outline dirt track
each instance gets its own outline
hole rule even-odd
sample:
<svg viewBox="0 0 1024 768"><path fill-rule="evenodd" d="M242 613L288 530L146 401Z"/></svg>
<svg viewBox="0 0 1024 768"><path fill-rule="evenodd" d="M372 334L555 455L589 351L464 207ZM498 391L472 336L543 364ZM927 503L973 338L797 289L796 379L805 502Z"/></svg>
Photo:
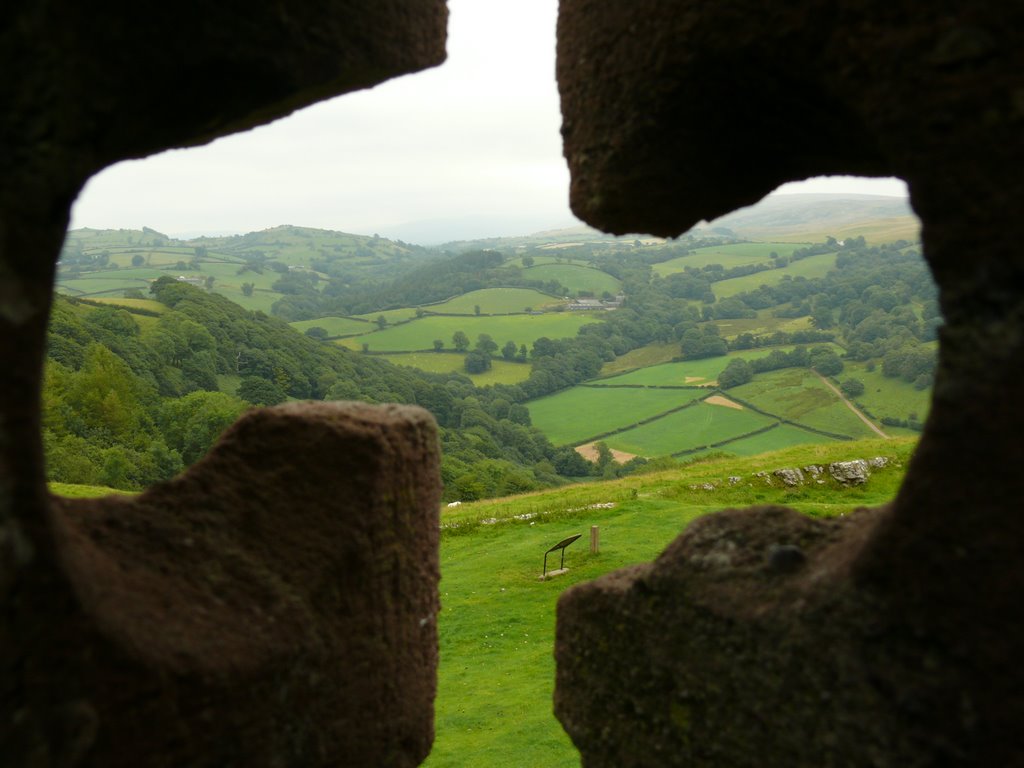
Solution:
<svg viewBox="0 0 1024 768"><path fill-rule="evenodd" d="M841 401L871 429L881 437L885 439L892 439L873 423L846 398L840 390L836 387L825 377L819 373L815 372L823 382L827 386L839 397Z"/></svg>

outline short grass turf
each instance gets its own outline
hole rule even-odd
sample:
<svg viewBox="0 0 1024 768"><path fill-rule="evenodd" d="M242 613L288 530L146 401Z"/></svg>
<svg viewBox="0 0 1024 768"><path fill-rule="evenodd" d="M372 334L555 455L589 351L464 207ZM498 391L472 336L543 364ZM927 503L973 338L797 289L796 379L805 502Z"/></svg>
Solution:
<svg viewBox="0 0 1024 768"><path fill-rule="evenodd" d="M796 447L779 453L751 458L704 459L671 471L469 504L442 513L443 524L464 523L466 527L442 534L441 567L440 660L436 706L436 740L426 768L460 768L471 765L505 768L579 766L579 756L552 713L555 668L552 654L557 599L567 588L628 565L653 560L696 517L721 508L771 503L784 504L811 515L830 516L889 501L894 496L915 441L878 441ZM795 489L772 488L750 476L757 471L874 456L883 455L895 460L891 467L873 472L867 484L848 490L829 484ZM566 551L567 574L549 581L539 581L544 551L561 539L578 532L585 535ZM601 552L589 553L586 533L591 525L601 526ZM478 520L539 513L533 520L479 526ZM592 504L613 502L612 509L585 509ZM715 492L691 488L706 482L716 485ZM730 487L727 477L740 476L746 481Z"/></svg>
<svg viewBox="0 0 1024 768"><path fill-rule="evenodd" d="M701 403L646 424L603 438L608 447L646 457L657 457L708 446L758 430L772 424L775 420L747 409L743 410Z"/></svg>
<svg viewBox="0 0 1024 768"><path fill-rule="evenodd" d="M465 372L465 356L458 353L448 353L421 352L417 353L404 353L379 356L394 364L416 368L423 371L435 373L444 373L457 372L467 376L478 386L485 386L493 384L517 384L529 378L531 368L528 363L519 363L496 359L492 360L491 370L477 374L469 374Z"/></svg>
<svg viewBox="0 0 1024 768"><path fill-rule="evenodd" d="M601 371L601 376L609 376L671 361L680 355L680 346L678 342L659 343L650 344L630 351L625 354L605 363Z"/></svg>
<svg viewBox="0 0 1024 768"><path fill-rule="evenodd" d="M831 438L786 424L781 424L767 431L731 442L726 445L713 449L713 451L740 456L754 456L795 446L835 442Z"/></svg>
<svg viewBox="0 0 1024 768"><path fill-rule="evenodd" d="M866 438L875 434L822 381L817 374L808 369L791 368L756 374L751 382L728 390L727 394L740 398L774 415L814 428L855 438Z"/></svg>
<svg viewBox="0 0 1024 768"><path fill-rule="evenodd" d="M689 385L700 386L714 381L733 359L752 360L768 356L773 349L789 353L796 345L783 346L734 351L723 356L649 366L620 375L593 380L587 383L594 385L634 385L655 386ZM698 379L687 383L686 378ZM836 346L837 353L842 351Z"/></svg>
<svg viewBox="0 0 1024 768"><path fill-rule="evenodd" d="M471 344L475 344L480 334L489 334L500 347L510 340L518 345L525 344L529 347L537 338L546 337L554 339L574 337L582 326L595 322L595 317L589 313L565 313L534 315L516 315L485 317L466 316L462 317L428 316L409 322L340 341L343 346L359 350L363 343L369 344L370 351L390 352L432 350L434 340L442 340L448 350L453 349L453 333L461 330L469 337Z"/></svg>
<svg viewBox="0 0 1024 768"><path fill-rule="evenodd" d="M579 386L527 403L533 425L539 429L556 445L579 443L603 433L626 428L641 421L693 401L708 393L698 390L593 388Z"/></svg>
<svg viewBox="0 0 1024 768"><path fill-rule="evenodd" d="M303 333L314 326L322 328L332 337L372 332L377 326L365 320L361 320L348 317L327 316L311 320L296 321L289 324L294 328Z"/></svg>
<svg viewBox="0 0 1024 768"><path fill-rule="evenodd" d="M588 291L598 296L606 291L614 295L621 289L621 282L611 275L593 267L588 267L571 264L555 264L544 264L525 269L522 273L523 278L530 280L550 281L555 280L572 291Z"/></svg>
<svg viewBox="0 0 1024 768"><path fill-rule="evenodd" d="M652 268L655 273L662 276L684 271L687 267L700 268L713 264L719 264L727 268L762 263L771 264L770 254L774 252L782 256L790 256L795 249L805 246L801 243L767 242L750 242L713 246L697 249L687 255L654 265Z"/></svg>
<svg viewBox="0 0 1024 768"><path fill-rule="evenodd" d="M755 291L763 285L773 286L779 284L785 276L795 277L816 278L824 277L835 265L836 253L817 255L793 262L780 269L772 269L741 277L733 278L713 283L711 287L712 291L718 299L731 297L744 292Z"/></svg>
<svg viewBox="0 0 1024 768"><path fill-rule="evenodd" d="M491 288L474 291L461 295L439 304L426 305L422 308L431 313L466 315L475 315L478 305L482 314L501 314L524 313L528 308L538 310L546 306L564 303L562 300L532 289L514 288Z"/></svg>
<svg viewBox="0 0 1024 768"><path fill-rule="evenodd" d="M931 399L931 389L918 390L911 384L899 378L887 378L881 374L881 362L876 362L875 371L867 371L867 364L853 361L845 361L844 371L837 377L841 383L851 377L860 380L865 386L865 392L854 400L869 410L878 421L885 417L897 418L903 420L915 414L922 423L930 411ZM883 426L883 430L888 431L892 428Z"/></svg>

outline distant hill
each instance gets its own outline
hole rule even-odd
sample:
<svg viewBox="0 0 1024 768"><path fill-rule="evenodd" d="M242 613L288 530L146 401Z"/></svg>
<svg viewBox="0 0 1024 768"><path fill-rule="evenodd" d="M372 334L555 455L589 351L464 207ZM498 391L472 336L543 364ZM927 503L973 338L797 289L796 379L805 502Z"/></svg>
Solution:
<svg viewBox="0 0 1024 768"><path fill-rule="evenodd" d="M849 237L864 236L869 243L891 242L900 239L915 241L919 239L920 225L906 198L869 195L839 194L789 194L770 196L755 205L729 214L699 228L716 230L727 229L742 239L811 242L819 242L829 235L839 240Z"/></svg>

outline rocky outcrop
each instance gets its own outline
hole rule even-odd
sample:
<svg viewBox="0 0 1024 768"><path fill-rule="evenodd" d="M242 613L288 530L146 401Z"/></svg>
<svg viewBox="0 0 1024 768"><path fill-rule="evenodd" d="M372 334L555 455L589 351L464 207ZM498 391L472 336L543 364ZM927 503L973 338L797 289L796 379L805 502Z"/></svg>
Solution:
<svg viewBox="0 0 1024 768"><path fill-rule="evenodd" d="M828 467L829 475L837 482L845 486L860 485L866 483L870 475L869 463L861 458L856 460L830 463Z"/></svg>
<svg viewBox="0 0 1024 768"><path fill-rule="evenodd" d="M1015 36L1024 25L1024 4L989 1L924 4L917 0L851 0L774 4L756 0L647 0L599 5L585 0L562 0L559 19L558 74L573 209L584 221L613 233L643 232L671 236L761 198L783 182L820 174L898 175L906 180L923 228L924 252L939 286L945 320L931 414L901 490L890 508L827 523L801 522L777 510L752 509L699 521L655 562L572 589L559 604L556 711L589 766L660 765L1010 765L1020 760L1024 675L1016 661L1024 642L1024 627L1015 618L1024 599L1024 518L1010 468L1024 463L1024 408L1020 407L1019 363L1024 357L1024 258L1017 223L1024 200L1024 51ZM786 573L766 572L764 547L797 545L807 564ZM715 571L700 566L706 545L731 563Z"/></svg>
<svg viewBox="0 0 1024 768"><path fill-rule="evenodd" d="M0 7L0 327L0 599L0 764L14 766L156 766L417 765L430 749L436 651L438 462L432 422L422 411L294 406L245 418L207 460L187 475L133 500L51 501L45 487L39 418L41 373L54 270L75 195L91 174L114 162L177 146L193 145L271 120L319 100L437 64L444 59L446 12L444 0L384 0L286 5L278 2L140 4L111 6L59 0L43 3L8 3Z"/></svg>

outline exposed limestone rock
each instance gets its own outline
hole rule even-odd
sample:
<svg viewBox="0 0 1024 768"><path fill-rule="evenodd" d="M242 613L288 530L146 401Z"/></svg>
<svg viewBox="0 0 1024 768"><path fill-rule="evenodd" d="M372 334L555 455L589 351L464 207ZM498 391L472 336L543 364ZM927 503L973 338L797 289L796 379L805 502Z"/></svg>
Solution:
<svg viewBox="0 0 1024 768"><path fill-rule="evenodd" d="M729 476L728 481L729 485L736 485L742 482L742 478L738 476Z"/></svg>
<svg viewBox="0 0 1024 768"><path fill-rule="evenodd" d="M869 467L878 469L887 467L889 463L889 459L885 457L881 456L877 456L867 460Z"/></svg>
<svg viewBox="0 0 1024 768"><path fill-rule="evenodd" d="M620 572L567 592L558 609L556 711L589 766L954 765L976 768L1020 762L1024 627L1017 619L1024 599L1024 525L1018 485L1005 468L1024 465L1024 408L1020 407L1020 361L1024 359L1024 254L1018 218L1024 203L1024 61L1024 4L987 0L925 4L917 0L849 0L776 4L759 1L635 0L626 4L560 1L558 76L573 209L587 223L615 233L643 232L669 236L758 200L783 182L824 174L897 175L907 180L946 320L929 419L899 495L890 508L803 526L773 513L729 512L695 525L721 528L718 539L736 543L726 570L697 569L688 555L696 534L685 533L652 565ZM765 550L780 543L799 546L808 563L788 575L767 573Z"/></svg>
<svg viewBox="0 0 1024 768"><path fill-rule="evenodd" d="M804 472L810 475L814 478L817 478L824 473L825 470L823 466L819 465L812 465L814 464L803 467L803 472Z"/></svg>
<svg viewBox="0 0 1024 768"><path fill-rule="evenodd" d="M797 487L803 484L804 480L804 476L800 469L794 468L783 468L774 471L772 474L781 480L784 485L788 487Z"/></svg>
<svg viewBox="0 0 1024 768"><path fill-rule="evenodd" d="M867 482L870 476L869 463L862 459L856 459L854 460L830 463L828 469L829 473L834 480L842 485L859 485Z"/></svg>

